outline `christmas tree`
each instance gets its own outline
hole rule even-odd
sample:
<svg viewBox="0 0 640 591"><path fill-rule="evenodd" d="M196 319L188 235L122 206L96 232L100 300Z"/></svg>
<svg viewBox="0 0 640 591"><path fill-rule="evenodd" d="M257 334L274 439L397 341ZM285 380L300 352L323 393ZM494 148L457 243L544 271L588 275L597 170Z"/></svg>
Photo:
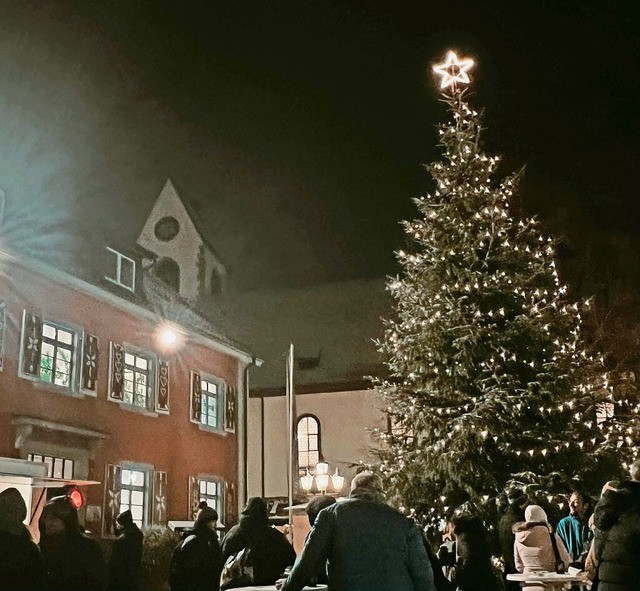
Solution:
<svg viewBox="0 0 640 591"><path fill-rule="evenodd" d="M556 240L544 235L536 218L519 219L510 212L510 204L519 187L520 172L495 181L500 158L482 152L482 114L473 109L465 97L472 60L461 60L451 51L445 64L434 69L442 76L443 100L452 119L438 128L444 159L427 166L435 184L432 193L415 200L420 216L404 224L411 247L396 254L404 272L387 285L394 299L395 317L387 322L384 340L378 346L387 359L388 377L374 382L384 397L391 429L380 433L379 459L391 500L427 523L436 523L458 511L470 511L491 519L499 496L513 486L522 487L534 498L558 504L571 485L602 486L600 480L615 474L619 464L618 435L597 427L596 411L603 398L612 395L600 358L592 356L583 345L581 323L590 303L571 301L555 267Z"/></svg>

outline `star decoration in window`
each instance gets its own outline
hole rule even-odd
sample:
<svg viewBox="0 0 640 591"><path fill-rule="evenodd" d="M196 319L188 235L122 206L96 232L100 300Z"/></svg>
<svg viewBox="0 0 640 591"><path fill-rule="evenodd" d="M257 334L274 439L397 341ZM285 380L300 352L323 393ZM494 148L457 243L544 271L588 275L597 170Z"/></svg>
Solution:
<svg viewBox="0 0 640 591"><path fill-rule="evenodd" d="M474 65L473 59L464 59L460 60L454 51L449 51L446 58L445 62L439 65L433 66L433 71L441 77L440 89L444 89L451 86L455 89L456 83L470 84L470 79L467 73L470 68Z"/></svg>

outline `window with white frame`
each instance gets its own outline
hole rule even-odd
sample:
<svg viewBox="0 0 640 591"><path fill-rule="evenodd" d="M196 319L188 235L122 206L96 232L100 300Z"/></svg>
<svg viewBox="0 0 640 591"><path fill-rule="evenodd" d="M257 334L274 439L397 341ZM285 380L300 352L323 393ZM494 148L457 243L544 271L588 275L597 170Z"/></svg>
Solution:
<svg viewBox="0 0 640 591"><path fill-rule="evenodd" d="M125 350L124 359L123 402L142 408L148 408L152 391L154 363L151 357Z"/></svg>
<svg viewBox="0 0 640 591"><path fill-rule="evenodd" d="M313 468L320 460L320 424L318 419L312 415L305 415L300 417L297 423L298 462L299 470L304 470Z"/></svg>
<svg viewBox="0 0 640 591"><path fill-rule="evenodd" d="M201 501L206 501L209 506L215 509L221 518L223 514L223 492L224 484L221 479L203 477L198 479L199 495Z"/></svg>
<svg viewBox="0 0 640 591"><path fill-rule="evenodd" d="M72 479L74 474L74 463L71 459L39 454L29 453L27 457L28 461L45 463L47 467L47 477L51 478L66 479Z"/></svg>
<svg viewBox="0 0 640 591"><path fill-rule="evenodd" d="M135 276L136 266L134 260L107 246L107 252L111 255L112 275L106 275L105 279L132 292L135 292Z"/></svg>
<svg viewBox="0 0 640 591"><path fill-rule="evenodd" d="M39 378L44 382L68 388L72 387L73 365L76 335L70 330L47 321L42 322L42 339L39 372Z"/></svg>
<svg viewBox="0 0 640 591"><path fill-rule="evenodd" d="M120 512L130 510L132 514L133 520L140 528L147 524L147 511L150 485L148 472L142 469L126 468L123 467L121 471L120 494Z"/></svg>
<svg viewBox="0 0 640 591"><path fill-rule="evenodd" d="M201 378L201 411L200 422L204 425L219 429L222 427L222 414L224 409L223 400L223 388L222 383L211 378L205 376Z"/></svg>

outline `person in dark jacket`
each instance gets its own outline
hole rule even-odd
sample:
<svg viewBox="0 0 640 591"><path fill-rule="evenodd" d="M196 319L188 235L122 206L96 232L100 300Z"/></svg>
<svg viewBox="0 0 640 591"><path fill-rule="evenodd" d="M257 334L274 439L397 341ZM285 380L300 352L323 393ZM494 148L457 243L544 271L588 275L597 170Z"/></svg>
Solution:
<svg viewBox="0 0 640 591"><path fill-rule="evenodd" d="M140 574L143 546L143 534L134 522L130 509L117 515L116 522L119 530L118 536L114 542L111 556L109 574L109 589L115 591L133 591L139 589L140 581Z"/></svg>
<svg viewBox="0 0 640 591"><path fill-rule="evenodd" d="M453 520L456 543L457 558L455 574L455 582L460 591L497 591L497 582L491 568L491 553L486 529L480 517L469 515L460 515Z"/></svg>
<svg viewBox="0 0 640 591"><path fill-rule="evenodd" d="M267 505L261 497L251 497L241 514L239 524L231 528L224 538L222 547L223 561L245 548L249 548L253 570L252 585L273 585L282 574L287 566L292 566L296 558L295 551L284 535L269 524Z"/></svg>
<svg viewBox="0 0 640 591"><path fill-rule="evenodd" d="M427 556L420 531L415 523L384 502L378 477L373 474L364 472L356 476L352 482L350 498L322 510L300 556L286 580L278 582L276 586L284 591L300 591L321 563L328 561L328 578L330 591L431 591L435 589L432 569Z"/></svg>
<svg viewBox="0 0 640 591"><path fill-rule="evenodd" d="M611 487L605 490L595 509L594 516L595 529L594 551L597 568L598 591L636 591L640 582L640 482L626 481L615 487Z"/></svg>
<svg viewBox="0 0 640 591"><path fill-rule="evenodd" d="M38 547L33 542L30 534L23 522L27 515L27 510L25 502L19 491L12 487L0 492L0 591L39 591L45 587L45 576L44 565Z"/></svg>
<svg viewBox="0 0 640 591"><path fill-rule="evenodd" d="M223 565L222 554L215 529L218 519L218 513L212 507L204 506L198 512L193 529L186 531L183 535L178 549L177 564L178 573L172 573L171 586L172 591L219 591L220 585L220 576Z"/></svg>
<svg viewBox="0 0 640 591"><path fill-rule="evenodd" d="M336 498L328 495L322 495L312 498L307 505L306 510L310 526L313 528L318 515L321 510L336 503ZM319 568L315 576L307 583L310 585L323 584L327 584L326 563L322 563ZM310 532L309 533L306 539L308 539Z"/></svg>
<svg viewBox="0 0 640 591"><path fill-rule="evenodd" d="M65 495L51 499L45 506L39 521L40 537L40 547L46 571L46 591L102 591L105 586L105 567L100 547L97 542L88 537L81 531L76 509Z"/></svg>
<svg viewBox="0 0 640 591"><path fill-rule="evenodd" d="M525 521L525 515L524 510L528 502L527 495L520 489L513 489L507 496L508 506L500 518L498 525L498 532L500 544L500 551L504 564L505 586L508 591L520 591L520 583L506 580L506 575L516 573L517 571L514 560L514 551L515 535L513 531L513 526L517 523Z"/></svg>

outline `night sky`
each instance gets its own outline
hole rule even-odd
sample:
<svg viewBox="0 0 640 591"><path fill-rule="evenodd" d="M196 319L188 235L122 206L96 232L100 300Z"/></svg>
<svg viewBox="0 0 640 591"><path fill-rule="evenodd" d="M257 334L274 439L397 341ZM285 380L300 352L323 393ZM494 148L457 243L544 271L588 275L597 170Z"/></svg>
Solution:
<svg viewBox="0 0 640 591"><path fill-rule="evenodd" d="M393 251L404 244L399 222L416 214L411 199L430 189L430 178L421 165L437 158L435 124L446 118L429 69L451 47L476 60L473 103L486 110L486 147L504 155L507 170L528 166L520 205L526 214L539 214L552 232L565 235L574 252L603 243L628 250L637 245L640 223L638 200L639 6L638 1L512 1L384 2L316 0L272 1L67 0L38 2L0 0L0 187L7 193L7 236L30 252L56 252L62 264L74 252L88 252L97 238L115 243L133 243L164 181L170 176L182 197L198 211L207 236L230 267L236 289L301 285L395 273Z"/></svg>

